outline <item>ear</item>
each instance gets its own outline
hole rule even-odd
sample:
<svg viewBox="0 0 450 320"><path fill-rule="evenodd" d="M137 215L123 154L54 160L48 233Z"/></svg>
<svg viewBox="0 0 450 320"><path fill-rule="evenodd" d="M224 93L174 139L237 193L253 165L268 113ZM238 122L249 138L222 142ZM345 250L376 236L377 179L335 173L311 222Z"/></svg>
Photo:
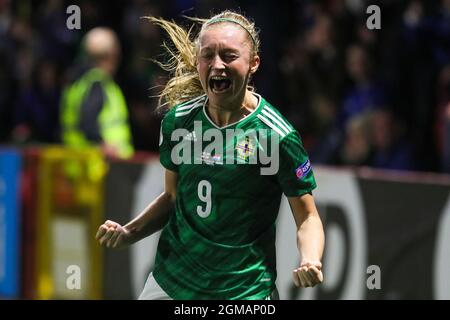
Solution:
<svg viewBox="0 0 450 320"><path fill-rule="evenodd" d="M259 67L260 63L260 57L258 55L254 55L250 62L250 73L252 74L256 72Z"/></svg>

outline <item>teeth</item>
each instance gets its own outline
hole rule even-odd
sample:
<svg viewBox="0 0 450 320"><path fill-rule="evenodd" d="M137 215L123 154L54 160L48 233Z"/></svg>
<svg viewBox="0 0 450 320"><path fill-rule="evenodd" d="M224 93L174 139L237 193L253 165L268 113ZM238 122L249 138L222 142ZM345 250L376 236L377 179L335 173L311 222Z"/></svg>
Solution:
<svg viewBox="0 0 450 320"><path fill-rule="evenodd" d="M212 76L211 79L214 80L227 80L227 78L222 76Z"/></svg>

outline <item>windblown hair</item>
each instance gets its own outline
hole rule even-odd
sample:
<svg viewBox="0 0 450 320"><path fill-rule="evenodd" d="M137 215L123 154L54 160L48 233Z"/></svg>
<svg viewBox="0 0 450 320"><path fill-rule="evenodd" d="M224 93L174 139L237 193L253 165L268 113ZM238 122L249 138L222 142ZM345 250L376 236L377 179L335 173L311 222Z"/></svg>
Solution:
<svg viewBox="0 0 450 320"><path fill-rule="evenodd" d="M173 50L167 43L163 43L164 48L169 57L166 62L154 61L163 69L171 74L171 77L159 95L159 107L169 106L169 108L201 95L205 93L202 87L197 69L197 57L199 37L202 31L211 25L219 23L234 23L239 25L247 31L250 44L252 45L251 55L258 55L260 43L258 33L253 23L240 14L227 10L208 19L185 17L190 20L201 25L201 29L195 37L192 36L195 24L192 24L188 30L181 27L174 22L154 17L143 17L166 31L175 48Z"/></svg>

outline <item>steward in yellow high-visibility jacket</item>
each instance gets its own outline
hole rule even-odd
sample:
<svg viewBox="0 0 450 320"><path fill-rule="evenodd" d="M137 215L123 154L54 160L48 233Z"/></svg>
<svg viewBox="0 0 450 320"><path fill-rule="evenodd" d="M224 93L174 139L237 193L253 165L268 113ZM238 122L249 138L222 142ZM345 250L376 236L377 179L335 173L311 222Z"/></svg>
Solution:
<svg viewBox="0 0 450 320"><path fill-rule="evenodd" d="M116 150L119 157L127 158L133 154L133 147L131 143L131 135L128 123L128 113L125 100L120 89L109 76L104 73L99 69L91 69L64 91L61 107L62 133L62 141L68 146L75 148L89 146L93 144L103 144Z"/></svg>
<svg viewBox="0 0 450 320"><path fill-rule="evenodd" d="M132 139L128 121L128 113L126 103L121 90L111 77L117 68L119 51L117 38L111 30L103 28L95 28L87 33L85 43L87 54L91 57L95 67L88 70L64 91L61 102L61 128L62 140L65 145L74 148L81 148L95 145L99 145L110 154L123 158L129 158L133 153Z"/></svg>

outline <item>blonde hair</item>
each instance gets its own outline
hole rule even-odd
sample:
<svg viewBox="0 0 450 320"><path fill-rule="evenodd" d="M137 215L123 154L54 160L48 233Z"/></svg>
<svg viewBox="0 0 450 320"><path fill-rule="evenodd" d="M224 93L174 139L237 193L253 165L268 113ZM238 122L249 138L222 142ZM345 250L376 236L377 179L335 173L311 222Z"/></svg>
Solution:
<svg viewBox="0 0 450 320"><path fill-rule="evenodd" d="M226 10L208 19L185 17L201 25L201 29L192 41L192 35L195 24L191 25L188 31L181 27L174 22L154 17L143 17L166 31L175 48L173 50L167 43L163 43L164 48L169 57L166 62L161 62L154 60L160 67L166 71L170 72L172 76L159 95L159 107L168 106L169 108L201 95L205 93L201 84L197 68L197 52L200 33L211 25L219 23L233 23L242 27L248 34L252 47L251 55L257 55L259 52L260 40L254 24L242 15L232 11Z"/></svg>

